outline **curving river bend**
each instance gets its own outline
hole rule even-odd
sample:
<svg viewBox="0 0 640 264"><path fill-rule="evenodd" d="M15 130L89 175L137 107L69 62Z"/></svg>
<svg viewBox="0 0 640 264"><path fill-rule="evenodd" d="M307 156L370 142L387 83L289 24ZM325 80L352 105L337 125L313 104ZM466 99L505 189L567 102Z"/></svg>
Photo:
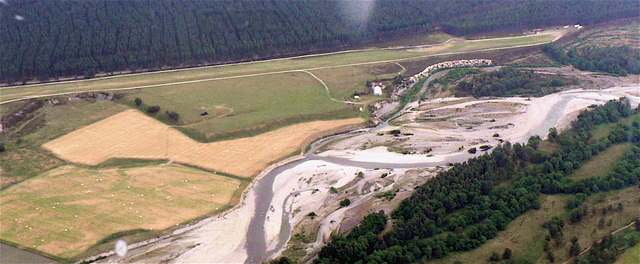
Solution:
<svg viewBox="0 0 640 264"><path fill-rule="evenodd" d="M265 231L265 222L267 213L272 204L273 194L273 186L275 179L285 171L307 161L320 160L340 165L358 167L365 169L386 168L416 168L444 166L450 163L463 162L476 155L482 155L482 153L472 154L465 152L454 155L446 156L443 160L435 162L393 163L378 161L355 161L344 157L316 156L315 151L336 140L356 135L361 133L374 132L388 126L386 121L371 129L358 130L325 138L313 143L303 159L297 160L278 167L272 170L262 178L258 180L251 191L255 193L255 209L246 237L245 248L248 256L244 263L260 263L275 256L286 244L291 234L292 228L289 222L289 210L283 210L282 221L277 246L267 252L267 247ZM565 113L565 109L570 101L574 99L579 99L583 96L589 95L589 99L604 102L612 98L630 96L618 92L615 88L601 91L581 90L566 91L558 93L561 98L549 108L543 122L524 136L512 141L512 143L525 142L532 136L537 135L543 138L547 135L549 129L556 126ZM391 119L401 115L416 104L408 104ZM432 79L439 76L434 73L425 83L422 93ZM636 104L640 103L640 98L632 96L631 101Z"/></svg>

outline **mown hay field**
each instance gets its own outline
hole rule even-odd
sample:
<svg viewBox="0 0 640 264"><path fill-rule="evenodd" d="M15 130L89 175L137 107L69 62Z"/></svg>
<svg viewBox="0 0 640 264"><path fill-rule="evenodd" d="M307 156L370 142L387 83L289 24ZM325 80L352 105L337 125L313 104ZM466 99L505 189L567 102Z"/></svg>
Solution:
<svg viewBox="0 0 640 264"><path fill-rule="evenodd" d="M306 69L311 70L326 67L351 67L350 64L379 62L380 61L402 61L455 52L467 52L482 49L515 47L516 46L541 44L551 42L560 32L546 32L539 35L467 41L455 45L443 44L443 48L437 46L421 51L411 51L404 49L373 49L348 52L344 52L262 61L170 71L126 75L70 82L37 85L19 86L3 89L0 95L0 102L33 96L58 93L129 88L150 88L144 86L171 85L181 82L201 81L214 78L242 78L257 74L264 77L266 73Z"/></svg>
<svg viewBox="0 0 640 264"><path fill-rule="evenodd" d="M246 186L248 182L207 172L193 168L176 165L159 165L131 168L115 168L93 169L66 165L54 169L3 190L0 194L0 205L2 209L0 216L0 239L14 243L62 258L71 258L93 246L114 233L136 230L158 230L170 228L200 216L225 210L239 201L241 192Z"/></svg>
<svg viewBox="0 0 640 264"><path fill-rule="evenodd" d="M200 143L186 136L181 132L138 111L132 109L120 113L75 131L44 144L43 147L61 158L71 162L89 165L97 165L113 158L158 159L166 159L243 177L250 177L257 174L271 163L298 150L308 140L314 135L341 127L361 123L365 120L359 118L306 122L281 128L255 136L209 143Z"/></svg>

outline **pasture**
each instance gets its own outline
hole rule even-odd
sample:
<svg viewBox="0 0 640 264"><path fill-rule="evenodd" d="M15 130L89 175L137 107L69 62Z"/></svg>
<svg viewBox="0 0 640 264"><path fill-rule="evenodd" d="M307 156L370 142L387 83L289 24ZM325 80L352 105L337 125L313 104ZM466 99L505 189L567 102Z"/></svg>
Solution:
<svg viewBox="0 0 640 264"><path fill-rule="evenodd" d="M640 245L637 245L633 247L626 250L619 258L615 263L616 264L632 264L637 263L638 260L640 260Z"/></svg>
<svg viewBox="0 0 640 264"><path fill-rule="evenodd" d="M62 258L71 258L97 244L103 239L111 234L133 230L160 230L170 228L203 215L223 211L238 202L242 191L248 182L178 165L159 165L131 168L113 168L93 169L68 165L56 168L3 190L0 194L0 204L2 211L0 218L0 239Z"/></svg>
<svg viewBox="0 0 640 264"><path fill-rule="evenodd" d="M90 165L97 165L113 158L154 159L166 159L247 178L255 175L275 161L300 149L305 142L311 139L315 135L345 126L358 124L365 121L360 118L306 122L281 128L255 136L209 143L200 143L188 137L179 131L136 110L130 109L75 131L46 143L42 146L62 159L75 163Z"/></svg>
<svg viewBox="0 0 640 264"><path fill-rule="evenodd" d="M575 180L584 179L593 177L606 176L614 170L617 161L621 159L624 155L632 146L630 143L622 143L613 145L608 148L602 152L592 157L570 176Z"/></svg>
<svg viewBox="0 0 640 264"><path fill-rule="evenodd" d="M41 84L3 88L0 97L0 102L36 96L87 91L147 88L154 88L189 83L195 83L225 79L234 79L255 76L262 76L279 73L300 70L317 70L327 68L349 67L362 64L372 64L419 59L439 55L451 54L482 50L515 47L526 45L535 45L550 42L556 38L562 32L547 32L542 34L525 36L467 41L463 40L454 44L448 43L434 46L425 50L389 49L370 49L329 53L253 62L167 71L133 74L67 82L47 84Z"/></svg>
<svg viewBox="0 0 640 264"><path fill-rule="evenodd" d="M329 96L320 82L307 73L303 72L291 72L264 76L193 83L139 90L128 96L128 101L139 96L145 105L159 105L162 111L174 111L180 114L180 121L177 126L194 138L203 141L210 141L233 137L250 136L290 124L320 119L364 116L364 113L356 112L347 104L330 100ZM202 116L203 112L207 111L208 115Z"/></svg>
<svg viewBox="0 0 640 264"><path fill-rule="evenodd" d="M329 88L331 92L332 97L339 100L345 100L345 98L349 98L352 94L370 92L370 88L366 87L367 80L384 79L393 78L403 71L404 69L394 63L388 63L384 64L365 65L339 68L331 68L310 71L324 81Z"/></svg>

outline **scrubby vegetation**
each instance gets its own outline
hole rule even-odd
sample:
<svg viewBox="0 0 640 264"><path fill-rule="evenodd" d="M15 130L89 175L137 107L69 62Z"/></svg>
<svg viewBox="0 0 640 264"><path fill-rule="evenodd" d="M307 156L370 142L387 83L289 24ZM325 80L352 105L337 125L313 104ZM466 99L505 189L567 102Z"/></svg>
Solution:
<svg viewBox="0 0 640 264"><path fill-rule="evenodd" d="M637 16L639 3L632 0L610 1L583 0L557 1L427 1L423 0L366 2L360 1L246 1L149 0L135 1L34 1L11 0L1 3L4 12L0 13L0 59L0 82L18 82L36 78L44 80L61 76L79 76L90 78L99 73L126 70L154 69L278 56L334 48L382 39L403 34L428 31L441 26L447 33L468 34L499 30L506 30L575 23L590 24L618 18ZM368 9L370 13L363 15L361 11Z"/></svg>
<svg viewBox="0 0 640 264"><path fill-rule="evenodd" d="M461 81L456 85L455 92L455 96L467 96L471 95L476 97L489 96L499 96L504 97L521 95L540 96L551 93L556 92L556 87L561 86L566 84L566 82L557 78L550 79L535 73L531 70L525 70L508 67L504 67L496 71L488 72L476 75L470 81Z"/></svg>
<svg viewBox="0 0 640 264"><path fill-rule="evenodd" d="M437 84L446 85L452 84L458 81L464 77L471 74L476 74L480 73L480 70L476 68L460 68L458 69L452 69L443 76L434 80L429 83L429 87L433 87Z"/></svg>
<svg viewBox="0 0 640 264"><path fill-rule="evenodd" d="M450 170L440 173L433 179L418 188L411 197L403 201L391 215L394 220L393 229L381 236L381 229L370 229L366 238L354 234L363 234L362 229L345 237L338 237L323 249L315 263L408 263L417 261L441 258L452 252L465 251L476 248L494 237L514 219L530 209L540 208L538 198L540 194L571 193L581 193L583 197L607 190L620 189L640 182L640 170L638 155L640 151L640 124L636 122L629 126L621 125L612 131L608 137L595 143L591 142L591 131L596 125L616 122L640 110L633 110L628 101L621 99L581 113L568 131L558 134L554 141L560 148L551 155L536 150L540 139L532 138L527 145L505 143L490 153L453 166ZM615 171L605 176L575 181L568 176L591 157L619 142L630 142L634 145L616 165ZM560 239L563 235L564 220L558 217L545 225L549 230L550 237ZM547 257L549 261L556 259L552 252L548 250Z"/></svg>
<svg viewBox="0 0 640 264"><path fill-rule="evenodd" d="M630 230L618 235L608 235L603 237L601 241L594 243L591 249L585 254L577 258L574 263L577 264L609 264L614 263L619 255L626 249L634 246L640 243L640 231L634 230Z"/></svg>
<svg viewBox="0 0 640 264"><path fill-rule="evenodd" d="M634 48L630 46L608 47L593 47L573 48L566 50L552 44L543 45L543 50L548 56L557 61L564 64L570 64L581 70L606 72L611 74L624 76L630 73L635 74L640 73L640 50Z"/></svg>

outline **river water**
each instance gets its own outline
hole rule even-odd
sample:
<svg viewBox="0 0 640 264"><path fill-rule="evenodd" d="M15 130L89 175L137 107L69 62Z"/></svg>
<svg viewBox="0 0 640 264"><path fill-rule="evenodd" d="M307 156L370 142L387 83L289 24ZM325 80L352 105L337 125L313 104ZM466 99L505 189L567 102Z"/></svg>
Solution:
<svg viewBox="0 0 640 264"><path fill-rule="evenodd" d="M435 162L395 163L390 163L382 161L356 161L342 157L316 156L315 151L336 140L366 132L370 133L381 129L388 125L386 121L377 126L366 130L360 130L334 136L315 142L306 154L304 159L294 161L275 168L258 181L255 186L255 212L248 229L245 246L248 257L245 263L261 263L269 258L274 257L285 245L289 238L292 228L289 222L288 210L283 210L282 222L277 245L274 249L267 251L265 237L265 222L267 213L272 204L273 194L273 184L276 178L285 171L307 161L320 160L340 165L358 167L365 169L386 168L420 168L442 166L452 163L463 162L474 156L482 155L484 153L471 154L464 152L447 156L443 160ZM552 105L543 122L523 137L511 143L526 142L530 136L538 135L542 138L546 137L548 130L556 125L563 116L565 108L572 99L580 98L581 95L590 94L593 101L593 94L602 96L601 102L606 101L613 97L621 97L626 95L613 91L572 91L560 93L561 100ZM401 115L410 108L411 104L407 104L394 118ZM425 82L424 89L432 78ZM632 101L637 104L638 97Z"/></svg>

